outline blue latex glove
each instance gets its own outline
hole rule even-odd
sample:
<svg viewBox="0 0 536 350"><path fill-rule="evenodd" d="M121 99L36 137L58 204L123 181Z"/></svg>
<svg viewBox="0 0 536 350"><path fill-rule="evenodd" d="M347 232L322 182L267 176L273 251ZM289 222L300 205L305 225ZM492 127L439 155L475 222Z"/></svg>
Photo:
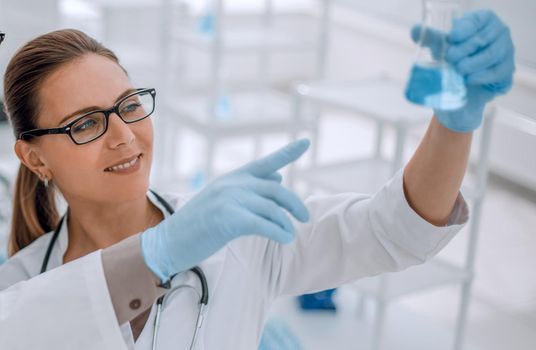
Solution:
<svg viewBox="0 0 536 350"><path fill-rule="evenodd" d="M179 210L156 226L147 230L141 234L141 248L146 264L162 282L167 282L174 274L191 268L217 251L234 238L246 235L257 234L282 243L289 243L294 239L295 230L285 210L302 222L308 221L309 217L308 211L299 197L281 185L282 176L276 171L297 159L308 149L310 142L306 139L301 139L259 160L250 163L215 180L190 200Z"/></svg>
<svg viewBox="0 0 536 350"><path fill-rule="evenodd" d="M504 94L511 88L515 69L514 56L514 48L509 29L497 16L494 12L487 10L479 10L466 14L462 17L454 21L452 28L446 39L448 47L445 55L446 61L452 65L458 73L462 75L467 89L467 103L460 109L449 111L435 110L435 114L439 122L449 129L458 132L470 132L478 128L481 124L485 105L497 95ZM444 35L436 31L428 31L427 36L423 41L424 45L431 48L433 55L437 57L440 52L445 41ZM412 30L411 35L415 42L419 40L421 27L416 25Z"/></svg>

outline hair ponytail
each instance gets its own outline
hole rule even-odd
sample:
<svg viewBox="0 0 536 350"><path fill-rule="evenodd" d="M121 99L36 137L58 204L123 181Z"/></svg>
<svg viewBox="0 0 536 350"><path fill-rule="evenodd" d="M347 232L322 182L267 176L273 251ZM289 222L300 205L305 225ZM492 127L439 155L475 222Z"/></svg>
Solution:
<svg viewBox="0 0 536 350"><path fill-rule="evenodd" d="M16 181L13 203L12 223L8 246L8 256L12 256L18 251L27 246L42 235L52 230L56 225L59 219L59 215L55 201L55 193L54 186L51 184L46 188L37 175L31 171L23 164L21 164L18 173Z"/></svg>

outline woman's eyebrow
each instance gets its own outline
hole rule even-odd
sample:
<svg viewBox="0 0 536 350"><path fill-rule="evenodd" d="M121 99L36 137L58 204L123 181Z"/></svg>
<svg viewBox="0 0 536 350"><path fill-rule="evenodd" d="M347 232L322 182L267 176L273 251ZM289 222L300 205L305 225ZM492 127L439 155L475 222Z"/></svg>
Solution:
<svg viewBox="0 0 536 350"><path fill-rule="evenodd" d="M63 118L57 125L61 127L68 119L70 119L75 116L89 112L96 110L102 109L102 107L98 106L89 106L91 107L86 107L69 114L69 115ZM116 98L114 103L116 103L123 98L136 90L135 88L131 88L126 90L122 93Z"/></svg>

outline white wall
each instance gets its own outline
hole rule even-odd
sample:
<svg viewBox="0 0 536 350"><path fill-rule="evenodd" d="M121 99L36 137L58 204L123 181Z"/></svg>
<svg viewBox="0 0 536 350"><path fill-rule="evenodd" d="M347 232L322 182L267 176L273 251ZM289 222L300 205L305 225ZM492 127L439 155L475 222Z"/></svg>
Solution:
<svg viewBox="0 0 536 350"><path fill-rule="evenodd" d="M6 33L6 37L0 49L0 76L3 76L7 64L9 60L20 45L36 36L57 28L59 21L58 0L41 0L37 1L33 0L0 0L0 28ZM0 79L0 91L3 91L3 79ZM0 92L0 97L4 93Z"/></svg>

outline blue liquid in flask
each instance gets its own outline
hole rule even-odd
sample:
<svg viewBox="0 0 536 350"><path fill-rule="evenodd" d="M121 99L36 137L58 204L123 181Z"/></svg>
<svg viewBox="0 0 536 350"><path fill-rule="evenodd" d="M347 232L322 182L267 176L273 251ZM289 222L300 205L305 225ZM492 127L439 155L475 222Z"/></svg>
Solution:
<svg viewBox="0 0 536 350"><path fill-rule="evenodd" d="M439 110L453 110L458 109L464 106L466 102L466 90L462 76L455 71L449 64L437 64L431 65L419 64L415 64L412 68L405 95L408 100L414 103L427 106Z"/></svg>

